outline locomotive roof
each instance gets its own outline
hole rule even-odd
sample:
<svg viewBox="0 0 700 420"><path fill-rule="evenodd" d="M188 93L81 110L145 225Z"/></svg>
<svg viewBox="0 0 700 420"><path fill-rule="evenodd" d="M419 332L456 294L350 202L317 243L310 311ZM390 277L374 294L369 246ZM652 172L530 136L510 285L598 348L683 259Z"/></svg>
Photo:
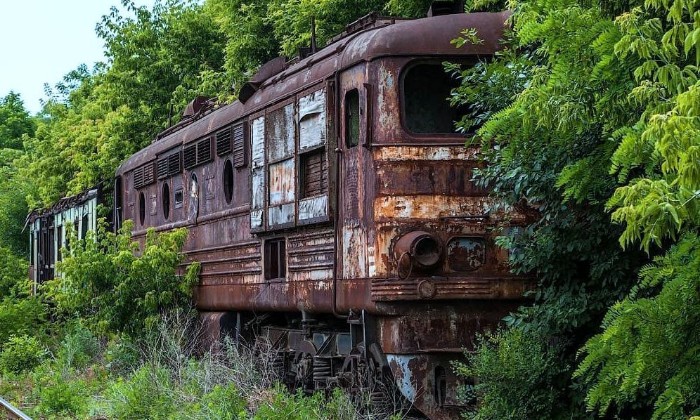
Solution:
<svg viewBox="0 0 700 420"><path fill-rule="evenodd" d="M258 111L297 92L314 85L333 75L334 72L348 68L356 64L387 56L467 56L490 55L498 50L509 12L442 15L419 19L386 22L346 36L328 45L317 52L291 65L259 82L256 90L245 103L236 100L167 135L131 156L116 172L123 173L155 159L158 155L182 144L197 140L244 116ZM478 44L466 44L458 50L449 42L460 35L461 31L468 28L474 28L482 42Z"/></svg>
<svg viewBox="0 0 700 420"><path fill-rule="evenodd" d="M27 216L25 223L25 229L27 224L42 216L56 214L64 210L83 204L93 198L98 196L99 192L100 186L84 190L80 193L75 195L62 198L53 205L46 208L32 210Z"/></svg>

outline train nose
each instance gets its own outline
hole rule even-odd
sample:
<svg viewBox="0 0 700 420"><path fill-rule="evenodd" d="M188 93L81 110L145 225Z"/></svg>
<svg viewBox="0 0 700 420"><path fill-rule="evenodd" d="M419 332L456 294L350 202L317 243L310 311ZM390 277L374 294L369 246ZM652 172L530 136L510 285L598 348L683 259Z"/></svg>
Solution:
<svg viewBox="0 0 700 420"><path fill-rule="evenodd" d="M435 268L440 262L442 255L442 247L438 239L433 235L424 231L412 231L400 237L396 243L394 249L394 257L399 265L401 261L408 256L414 268L426 270Z"/></svg>

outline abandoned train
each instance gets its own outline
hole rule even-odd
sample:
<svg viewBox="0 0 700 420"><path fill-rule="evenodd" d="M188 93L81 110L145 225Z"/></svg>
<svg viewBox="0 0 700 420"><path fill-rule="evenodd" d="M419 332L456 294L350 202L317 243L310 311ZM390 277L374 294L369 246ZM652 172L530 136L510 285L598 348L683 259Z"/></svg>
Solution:
<svg viewBox="0 0 700 420"><path fill-rule="evenodd" d="M201 262L200 282L195 291L195 302L212 336L245 334L249 328L273 342L277 365L289 383L310 390L340 386L361 387L384 374L392 376L404 397L430 418L451 417L459 404L455 393L459 382L449 364L472 344L475 334L516 307L529 281L509 273L506 252L495 245L496 227L524 224L524 216L513 210L506 212L470 180L478 162L478 149L464 147L465 138L453 131L460 112L445 101L455 83L442 69L444 60L470 65L497 52L507 13L460 13L404 21L368 17L355 22L323 48L291 63L280 58L266 63L240 91L239 101L216 109L194 100L182 122L165 131L149 146L133 155L117 170L114 188L114 226L119 227L126 218L134 220L134 238L143 238L148 227L161 231L187 226L189 234L184 251L188 262ZM450 42L465 28L475 28L482 42L456 49ZM37 242L41 237L40 219L33 228ZM79 203L89 211L92 195ZM93 217L81 219L79 228L93 222ZM42 252L38 241L32 254Z"/></svg>

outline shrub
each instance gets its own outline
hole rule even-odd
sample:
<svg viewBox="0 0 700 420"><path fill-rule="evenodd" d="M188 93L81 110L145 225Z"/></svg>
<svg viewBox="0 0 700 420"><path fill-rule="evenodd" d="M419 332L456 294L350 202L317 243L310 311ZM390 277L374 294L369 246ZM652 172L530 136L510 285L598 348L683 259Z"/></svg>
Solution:
<svg viewBox="0 0 700 420"><path fill-rule="evenodd" d="M182 260L181 249L187 236L187 231L183 229L157 235L152 229L148 231L143 249L139 250L139 244L130 238L130 223L126 223L119 235L108 232L100 225L97 235L90 231L86 240L73 240L69 255L57 266L62 274L61 278L48 282L48 294L55 302L60 314L71 316L78 316L91 321L103 332L125 332L137 335L143 333L146 328L157 324L163 311L173 308L188 306L191 299L191 286L197 281L198 265L192 264L184 278L177 277L177 269Z"/></svg>
<svg viewBox="0 0 700 420"><path fill-rule="evenodd" d="M27 298L19 300L8 298L0 301L0 349L2 349L6 341L13 335L17 336L24 335L36 335L43 332L42 325L45 319L46 309L44 305L36 298Z"/></svg>
<svg viewBox="0 0 700 420"><path fill-rule="evenodd" d="M47 354L46 350L36 338L26 335L16 336L12 335L9 339L0 353L0 371L18 374L32 369L40 364Z"/></svg>
<svg viewBox="0 0 700 420"><path fill-rule="evenodd" d="M562 395L559 377L567 368L558 358L559 351L556 345L548 345L546 339L534 333L518 328L505 329L478 337L476 353L466 353L467 363L454 363L459 375L476 381L476 385L468 385L461 391L467 401L475 396L478 400L478 412L467 413L467 417L475 419L528 418L556 418L557 403Z"/></svg>
<svg viewBox="0 0 700 420"><path fill-rule="evenodd" d="M118 378L107 391L106 397L109 402L107 417L111 418L140 419L168 418L175 410L173 395L172 384L168 370L162 367L150 365L145 365L140 368L128 379Z"/></svg>
<svg viewBox="0 0 700 420"><path fill-rule="evenodd" d="M80 322L76 322L69 327L67 333L61 342L58 352L58 358L66 368L81 368L85 367L98 355L100 348L99 340L93 334L93 333Z"/></svg>

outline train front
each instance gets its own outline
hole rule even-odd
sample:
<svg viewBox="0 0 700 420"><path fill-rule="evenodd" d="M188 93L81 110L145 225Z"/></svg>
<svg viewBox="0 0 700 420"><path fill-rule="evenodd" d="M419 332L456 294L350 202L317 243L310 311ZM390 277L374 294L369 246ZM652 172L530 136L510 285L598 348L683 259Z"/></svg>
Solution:
<svg viewBox="0 0 700 420"><path fill-rule="evenodd" d="M465 136L456 134L454 123L464 111L450 106L446 99L456 83L444 70L443 62L449 60L467 66L488 58L498 49L507 14L482 14L442 16L389 26L355 47L368 57L367 61L341 74L339 82L342 109L338 206L340 273L338 308L341 312L365 307L368 343L376 343L375 362L391 371L402 394L418 409L432 418L451 417L463 407L457 396L457 387L466 380L455 376L450 363L472 347L477 333L494 326L520 303L529 280L509 274L507 252L497 246L494 239L504 230L526 223L524 217L515 210L501 207L472 181L474 169L480 166L478 147L465 147ZM482 42L457 49L449 42L465 28L475 28ZM353 43L345 54L353 55Z"/></svg>

